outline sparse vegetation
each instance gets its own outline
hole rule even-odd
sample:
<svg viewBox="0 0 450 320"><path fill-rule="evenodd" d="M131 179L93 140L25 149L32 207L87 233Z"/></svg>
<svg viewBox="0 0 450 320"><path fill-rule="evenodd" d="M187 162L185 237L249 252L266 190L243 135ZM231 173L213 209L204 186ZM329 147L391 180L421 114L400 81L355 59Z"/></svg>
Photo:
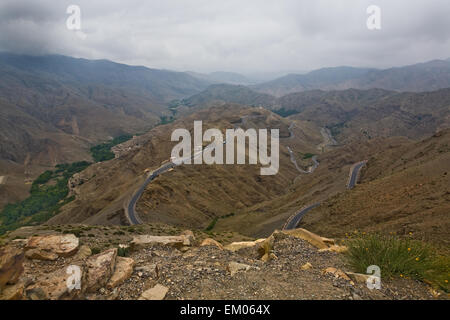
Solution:
<svg viewBox="0 0 450 320"><path fill-rule="evenodd" d="M301 112L293 109L289 110L287 110L284 108L279 108L281 109L273 110L273 112L283 117L287 117L292 115L300 113Z"/></svg>
<svg viewBox="0 0 450 320"><path fill-rule="evenodd" d="M40 175L32 184L30 191L30 196L26 199L20 202L13 204L8 204L0 213L0 219L2 223L0 227L0 234L4 234L7 231L12 230L25 225L31 225L43 223L53 216L58 212L60 207L74 200L74 197L67 197L69 190L67 185L69 179L74 173L82 171L91 164L84 161L70 164L61 164L56 166L56 170L52 171L49 170ZM49 184L50 181L55 183Z"/></svg>
<svg viewBox="0 0 450 320"><path fill-rule="evenodd" d="M160 116L160 125L163 125L168 124L174 121L175 120L173 116Z"/></svg>
<svg viewBox="0 0 450 320"><path fill-rule="evenodd" d="M117 145L127 141L131 139L133 135L122 135L120 136L115 138L109 142L101 144L95 146L90 149L92 156L95 162L100 162L109 160L114 159L114 153L110 149L116 145Z"/></svg>

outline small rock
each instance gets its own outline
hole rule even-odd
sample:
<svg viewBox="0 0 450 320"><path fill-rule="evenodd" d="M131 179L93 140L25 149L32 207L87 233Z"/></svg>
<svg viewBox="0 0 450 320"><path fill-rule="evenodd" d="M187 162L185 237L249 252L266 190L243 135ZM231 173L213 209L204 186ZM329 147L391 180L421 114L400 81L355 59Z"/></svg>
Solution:
<svg viewBox="0 0 450 320"><path fill-rule="evenodd" d="M350 279L357 283L361 283L363 284L367 283L367 281L370 277L370 275L357 273L347 272L346 273Z"/></svg>
<svg viewBox="0 0 450 320"><path fill-rule="evenodd" d="M257 244L262 242L266 240L264 239L258 239L260 240L252 241L234 242L224 247L224 249L234 252L238 251L242 249L256 246Z"/></svg>
<svg viewBox="0 0 450 320"><path fill-rule="evenodd" d="M241 271L247 271L252 267L250 266L245 264L234 262L230 262L227 269L230 272L231 276L232 276L238 272Z"/></svg>
<svg viewBox="0 0 450 320"><path fill-rule="evenodd" d="M136 267L135 270L138 271L138 276L142 277L143 273L144 272L153 278L158 278L159 274L158 266L155 264L149 264L151 265L139 266L141 267Z"/></svg>
<svg viewBox="0 0 450 320"><path fill-rule="evenodd" d="M114 248L90 257L86 260L86 275L84 283L87 292L94 292L106 285L108 281L111 277L114 272L116 263L117 252L117 248Z"/></svg>
<svg viewBox="0 0 450 320"><path fill-rule="evenodd" d="M24 254L22 250L9 246L4 247L0 248L0 292L6 284L15 284L24 270L23 266L24 258Z"/></svg>
<svg viewBox="0 0 450 320"><path fill-rule="evenodd" d="M311 263L307 262L307 263L302 266L301 265L301 270L308 270L312 268L313 267Z"/></svg>
<svg viewBox="0 0 450 320"><path fill-rule="evenodd" d="M217 241L211 238L208 238L204 239L200 246L214 246L220 249L220 250L224 250L224 248L222 244L221 244Z"/></svg>
<svg viewBox="0 0 450 320"><path fill-rule="evenodd" d="M117 257L116 260L115 270L108 283L107 286L108 289L114 288L121 284L130 277L133 272L134 265L135 263L133 259L124 257Z"/></svg>
<svg viewBox="0 0 450 320"><path fill-rule="evenodd" d="M168 292L168 288L159 284L156 285L156 286L143 292L139 299L140 300L163 300Z"/></svg>
<svg viewBox="0 0 450 320"><path fill-rule="evenodd" d="M353 281L348 277L346 273L339 269L337 269L333 267L330 267L323 270L323 274L332 274L337 279L343 279L348 281L353 285L354 285Z"/></svg>

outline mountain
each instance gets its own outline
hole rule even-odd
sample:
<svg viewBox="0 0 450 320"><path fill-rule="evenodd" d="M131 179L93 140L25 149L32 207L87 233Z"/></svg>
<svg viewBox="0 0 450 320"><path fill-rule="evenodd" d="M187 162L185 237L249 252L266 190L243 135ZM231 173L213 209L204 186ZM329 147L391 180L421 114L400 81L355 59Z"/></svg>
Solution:
<svg viewBox="0 0 450 320"><path fill-rule="evenodd" d="M396 233L403 236L407 235L433 242L448 250L450 242L449 234L450 222L448 218L450 207L450 129L440 131L431 137L418 141L404 141L391 139L383 141L378 147L378 151L368 158L368 162L361 174L360 184L353 190L340 193L330 198L303 219L301 226L329 237L340 237L355 230L369 232L379 231Z"/></svg>
<svg viewBox="0 0 450 320"><path fill-rule="evenodd" d="M69 223L118 224L124 219L122 207L125 200L145 176L144 170L148 168L155 169L170 157L171 149L177 143L169 141L172 131L176 128L185 128L192 130L194 120L202 120L204 129L211 128L232 128L236 125L246 128L280 128L280 139L288 139L290 122L264 109L228 104L226 106L198 111L193 114L167 125L156 127L141 137L144 141L140 143L140 147L116 159L103 163L93 165L80 174L83 183L74 187L74 194L79 195L75 201L62 209L61 213L50 220L52 224ZM274 176L260 176L259 166L211 166L205 165L183 166L157 179L145 192L137 207L138 212L142 212L141 218L147 221L170 222L177 225L193 225L201 227L206 226L216 217L228 214L234 210L259 201L282 194L287 182L295 178L296 172L286 146L282 145L280 149L280 172ZM320 134L315 127L304 131L296 130L297 136L305 135L304 143L291 142L291 146L301 146L305 152L314 152L315 144L321 141ZM114 181L114 188L109 184L104 181ZM158 199L155 203L151 198Z"/></svg>
<svg viewBox="0 0 450 320"><path fill-rule="evenodd" d="M170 114L165 104L171 100L189 96L206 88L210 83L195 78L183 73L123 65L105 60L94 61L54 55L48 56L30 56L0 53L0 100L2 116L0 120L0 158L22 164L29 154L32 161L47 165L69 160L74 150L85 155L89 145L125 133L134 133L146 130L160 121L160 116ZM37 159L37 155L49 152L49 148L54 149L53 156L44 155L42 159Z"/></svg>
<svg viewBox="0 0 450 320"><path fill-rule="evenodd" d="M380 70L363 68L341 67L320 69L303 75L296 74L292 74L267 82L251 86L255 90L277 96L282 96L291 93L316 89L327 90L343 90L352 88L359 89L381 88L386 90L419 92L422 91L431 91L450 87L450 64L449 60L435 60L427 62L401 67Z"/></svg>
<svg viewBox="0 0 450 320"><path fill-rule="evenodd" d="M352 89L341 91L317 91L292 94L281 98L279 102L285 112L296 113L289 118L313 122L320 126L327 126L335 138L341 143L349 143L354 140L367 140L376 137L404 136L413 139L420 139L433 134L437 131L450 127L450 88L431 92L409 93L399 93L380 89L360 90Z"/></svg>
<svg viewBox="0 0 450 320"><path fill-rule="evenodd" d="M218 72L213 72L208 74L204 74L195 72L186 72L190 75L196 78L214 83L221 84L247 85L255 84L256 81L250 79L245 76L238 73L230 72L216 71Z"/></svg>
<svg viewBox="0 0 450 320"><path fill-rule="evenodd" d="M251 87L252 89L277 96L282 96L294 92L298 92L319 89L327 90L334 89L348 89L344 87L338 88L344 83L348 81L362 76L374 69L355 68L349 67L337 67L335 68L326 68L313 71L306 74L290 74L280 78L267 82L255 85Z"/></svg>
<svg viewBox="0 0 450 320"><path fill-rule="evenodd" d="M209 106L215 103L235 103L250 106L261 106L269 108L272 108L276 100L276 98L270 95L262 93L252 90L246 86L241 85L219 84L212 85L205 90L186 99L183 99L179 104L190 107L196 107L196 108Z"/></svg>
<svg viewBox="0 0 450 320"><path fill-rule="evenodd" d="M381 89L351 89L336 91L315 90L293 93L277 98L271 95L258 92L245 86L223 85L213 85L204 91L181 101L179 106L186 106L194 111L205 107L230 103L236 103L244 105L264 107L282 116L308 122L312 122L319 127L327 127L341 144L348 141L358 139L366 140L379 136L387 137L392 136L403 136L416 139L431 135L437 130L444 129L450 125L449 117L450 103L450 88L429 92L408 92L402 93Z"/></svg>

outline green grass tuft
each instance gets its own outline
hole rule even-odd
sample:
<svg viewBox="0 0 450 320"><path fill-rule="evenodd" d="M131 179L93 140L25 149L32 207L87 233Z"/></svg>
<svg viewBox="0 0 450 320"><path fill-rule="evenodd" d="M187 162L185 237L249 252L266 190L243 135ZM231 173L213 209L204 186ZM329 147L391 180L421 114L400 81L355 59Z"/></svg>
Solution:
<svg viewBox="0 0 450 320"><path fill-rule="evenodd" d="M448 292L448 281L450 266L448 257L442 257L438 256L434 248L424 242L415 240L377 234L370 234L368 235L361 235L356 238L347 240L346 244L349 250L346 252L345 257L350 266L357 272L365 274L368 266L373 265L379 266L381 270L381 277L392 277L396 276L415 279L429 282Z"/></svg>

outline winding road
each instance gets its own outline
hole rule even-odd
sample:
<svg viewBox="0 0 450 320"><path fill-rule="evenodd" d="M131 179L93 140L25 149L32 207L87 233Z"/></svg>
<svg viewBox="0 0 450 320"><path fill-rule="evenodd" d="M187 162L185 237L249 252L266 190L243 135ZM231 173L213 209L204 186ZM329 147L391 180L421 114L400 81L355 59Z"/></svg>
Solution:
<svg viewBox="0 0 450 320"><path fill-rule="evenodd" d="M131 225L143 224L139 217L136 211L136 205L138 200L139 200L148 184L160 175L179 165L183 164L183 162L190 157L184 158L175 160L165 164L161 166L157 169L150 173L144 182L139 188L132 196L130 200L125 207L125 214L127 218ZM197 152L189 158L193 160L206 150L214 146L216 144L213 142L207 146L202 150ZM225 140L222 144L226 144Z"/></svg>
<svg viewBox="0 0 450 320"><path fill-rule="evenodd" d="M285 230L290 230L295 229L298 225L303 216L309 211L314 208L320 205L320 203L316 203L309 206L303 208L289 219L283 228Z"/></svg>
<svg viewBox="0 0 450 320"><path fill-rule="evenodd" d="M319 206L322 203L315 203L303 208L299 211L290 217L282 229L286 230L291 230L296 228L305 214L311 210ZM368 162L366 161L362 161L353 165L350 170L350 177L347 186L348 189L352 189L356 185L361 168Z"/></svg>
<svg viewBox="0 0 450 320"><path fill-rule="evenodd" d="M125 207L125 213L131 225L143 224L136 211L136 205L143 193L145 189L156 177L183 163L186 158L175 160L161 166L157 169L150 173L144 182L132 196L130 200ZM304 215L321 204L318 202L303 208L289 218L283 228L285 230L295 229L297 227ZM362 161L352 166L349 181L347 187L348 189L352 189L356 184L361 168L365 165L367 161ZM318 167L319 163L317 160L317 156L312 157L312 161L314 162L313 166L309 167L308 171L302 170L298 165L295 159L293 152L290 147L287 147L291 157L291 160L295 165L298 171L308 174L312 173ZM215 143L211 143L202 150L195 153L191 158L193 160L206 150L212 147ZM291 135L291 139L294 135L292 131L293 123L289 128ZM222 144L226 144L225 140Z"/></svg>
<svg viewBox="0 0 450 320"><path fill-rule="evenodd" d="M349 189L353 189L355 186L357 182L360 170L365 165L367 161L362 161L358 163L357 163L352 167L349 181L347 187Z"/></svg>

